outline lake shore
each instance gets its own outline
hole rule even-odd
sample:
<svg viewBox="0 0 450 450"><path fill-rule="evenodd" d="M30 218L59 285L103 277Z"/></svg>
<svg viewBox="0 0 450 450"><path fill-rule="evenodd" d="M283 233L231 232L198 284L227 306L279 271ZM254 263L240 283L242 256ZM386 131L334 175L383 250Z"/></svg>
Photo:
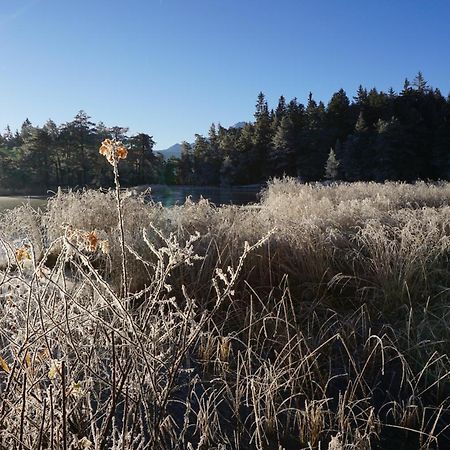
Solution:
<svg viewBox="0 0 450 450"><path fill-rule="evenodd" d="M210 186L188 185L174 185L155 184L151 185L141 185L124 188L125 190L139 194L145 194L148 199L156 202L160 202L165 206L172 206L184 203L187 198L196 201L205 198L218 205L223 204L234 204L238 205L252 203L258 201L259 195L265 185L261 184L229 186ZM37 205L54 195L59 189L39 193L35 192L31 193L4 191L0 190L0 211L13 207L18 206L23 203L33 203ZM84 189L72 189L75 193ZM68 192L70 189L62 189L63 192Z"/></svg>

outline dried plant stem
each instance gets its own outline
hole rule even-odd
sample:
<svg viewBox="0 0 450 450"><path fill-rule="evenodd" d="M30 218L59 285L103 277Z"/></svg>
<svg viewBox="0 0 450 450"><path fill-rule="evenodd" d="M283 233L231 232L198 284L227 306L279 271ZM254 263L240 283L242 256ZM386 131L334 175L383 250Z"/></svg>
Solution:
<svg viewBox="0 0 450 450"><path fill-rule="evenodd" d="M67 402L66 379L66 366L65 361L61 361L61 385L62 407L62 444L63 450L67 450Z"/></svg>
<svg viewBox="0 0 450 450"><path fill-rule="evenodd" d="M121 291L122 298L128 298L128 280L126 262L126 250L125 239L124 226L123 209L123 205L121 193L120 188L120 183L118 167L118 162L116 156L115 158L113 166L114 175L115 191L117 210L118 216L119 234L121 254L122 270L122 276Z"/></svg>
<svg viewBox="0 0 450 450"><path fill-rule="evenodd" d="M39 432L37 447L37 450L39 450L41 449L44 433L44 429L46 414L46 409L47 407L46 400L44 397L43 401L42 410L42 417Z"/></svg>
<svg viewBox="0 0 450 450"><path fill-rule="evenodd" d="M26 372L23 373L22 382L22 404L21 409L20 424L19 445L19 450L23 449L24 428L24 424L26 405L26 396L27 380L27 376Z"/></svg>
<svg viewBox="0 0 450 450"><path fill-rule="evenodd" d="M50 411L50 450L54 450L54 445L55 425L54 407L53 394L53 385L50 385L49 388Z"/></svg>

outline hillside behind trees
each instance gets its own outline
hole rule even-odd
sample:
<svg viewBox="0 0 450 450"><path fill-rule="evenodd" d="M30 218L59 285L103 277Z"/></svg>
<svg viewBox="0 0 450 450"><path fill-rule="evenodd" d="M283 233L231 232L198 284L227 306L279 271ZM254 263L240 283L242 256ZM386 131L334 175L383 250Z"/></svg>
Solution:
<svg viewBox="0 0 450 450"><path fill-rule="evenodd" d="M180 158L172 157L166 160L153 150L155 143L152 136L144 133L128 136L128 129L120 126L106 127L102 122L94 124L84 111L80 111L72 121L58 126L51 119L42 127L35 126L27 119L15 134L8 127L0 137L0 189L4 192L36 192L61 187L108 187L112 185L112 176L104 165L98 151L101 141L106 138L121 139L130 149L129 156L122 170L122 181L124 186L154 183L212 185L237 185L259 183L271 178L285 175L297 177L305 182L332 179L351 181L372 181L400 180L404 181L450 179L450 96L444 97L439 89L431 88L420 71L412 82L405 80L403 90L397 94L392 88L387 92L364 88L361 84L352 100L342 88L326 103L316 101L310 92L306 106L295 99L288 100L281 96L275 108L270 108L264 94L259 92L253 121L237 127L226 128L212 123L207 137L196 133L194 144L182 142Z"/></svg>

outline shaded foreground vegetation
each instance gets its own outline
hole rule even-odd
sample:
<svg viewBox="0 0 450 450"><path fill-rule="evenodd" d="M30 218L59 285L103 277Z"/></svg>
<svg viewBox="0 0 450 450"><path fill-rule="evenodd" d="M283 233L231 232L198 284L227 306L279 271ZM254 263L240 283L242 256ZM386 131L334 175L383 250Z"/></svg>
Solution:
<svg viewBox="0 0 450 450"><path fill-rule="evenodd" d="M1 241L5 256L1 272L0 323L0 448L225 449L444 449L450 446L449 318L450 184L355 183L325 186L300 184L290 178L271 182L258 205L217 207L206 201L168 208L144 202L143 198L96 191L60 194L50 200L47 211L40 212L24 207L1 214Z"/></svg>

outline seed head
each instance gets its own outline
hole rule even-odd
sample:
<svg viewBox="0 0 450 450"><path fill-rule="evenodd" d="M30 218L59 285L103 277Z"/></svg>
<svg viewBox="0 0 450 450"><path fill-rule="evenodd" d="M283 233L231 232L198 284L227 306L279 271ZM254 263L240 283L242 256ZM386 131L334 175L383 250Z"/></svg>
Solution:
<svg viewBox="0 0 450 450"><path fill-rule="evenodd" d="M127 159L128 151L121 141L108 139L105 139L102 143L99 149L99 153L106 157L109 163L114 166L120 159Z"/></svg>

